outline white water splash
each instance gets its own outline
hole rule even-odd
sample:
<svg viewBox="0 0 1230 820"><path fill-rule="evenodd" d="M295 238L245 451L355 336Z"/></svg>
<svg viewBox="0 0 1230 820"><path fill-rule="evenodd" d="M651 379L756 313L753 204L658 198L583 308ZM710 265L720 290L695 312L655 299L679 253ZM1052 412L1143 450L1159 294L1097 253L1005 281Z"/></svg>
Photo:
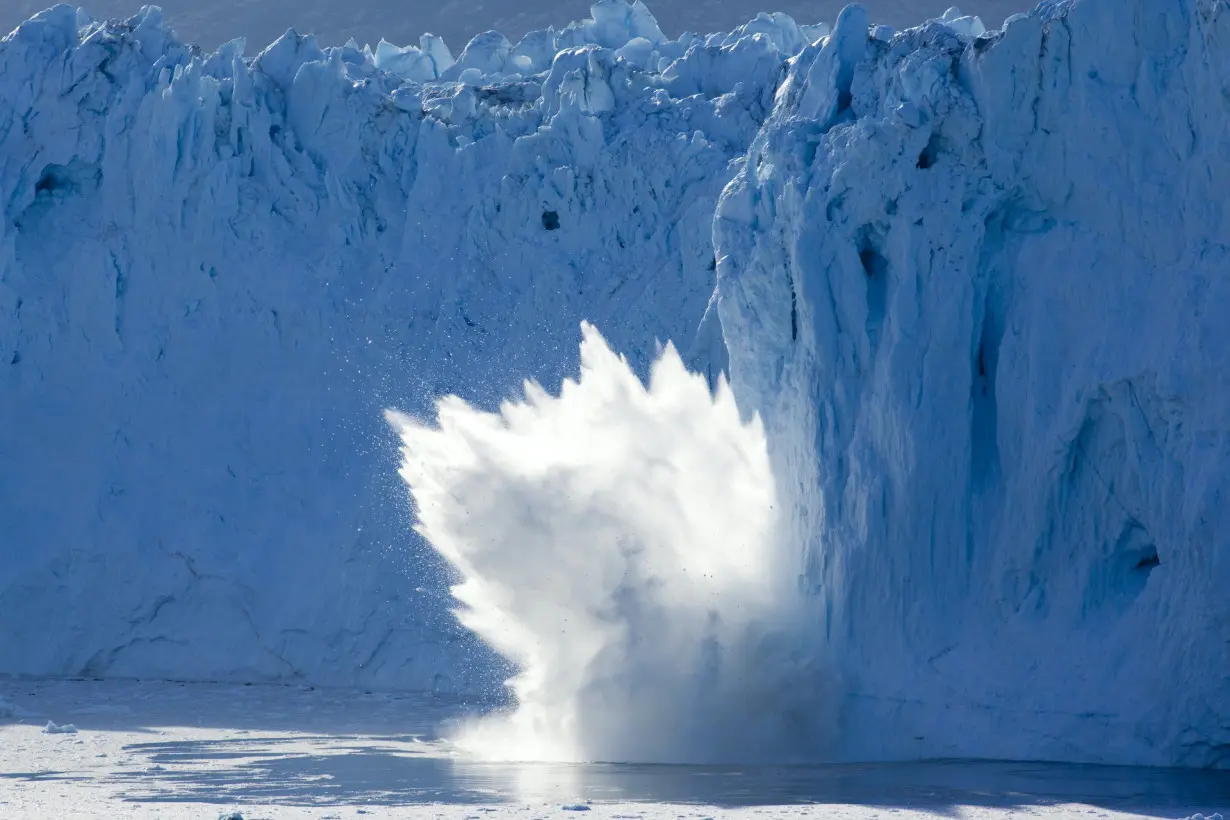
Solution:
<svg viewBox="0 0 1230 820"><path fill-rule="evenodd" d="M696 762L805 759L814 756L826 742L825 688L803 646L791 550L779 539L775 485L759 418L744 422L724 381L712 395L703 377L689 372L670 345L653 367L648 389L591 325L583 325L580 379L564 382L558 398L527 382L525 401L505 403L497 413L482 412L451 396L438 402L438 428L389 410L387 416L404 441L402 474L417 506L418 529L465 579L454 591L461 621L521 670L511 682L517 708L466 725L454 740L472 755L489 760Z"/></svg>

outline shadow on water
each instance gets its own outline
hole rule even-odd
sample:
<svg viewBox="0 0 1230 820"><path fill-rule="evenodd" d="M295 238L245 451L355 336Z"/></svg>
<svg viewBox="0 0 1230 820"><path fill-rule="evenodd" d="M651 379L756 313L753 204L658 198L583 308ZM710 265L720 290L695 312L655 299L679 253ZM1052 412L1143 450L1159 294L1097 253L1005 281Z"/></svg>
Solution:
<svg viewBox="0 0 1230 820"><path fill-rule="evenodd" d="M1166 817L1230 807L1230 773L1035 763L965 761L831 766L746 767L595 764L477 764L381 749L377 743L337 747L334 754L300 754L278 748L293 741L253 738L246 741L195 741L137 744L127 748L166 770L129 775L127 799L144 802L215 801L219 799L319 806L360 803L381 805L618 802L684 803L728 808L775 805L842 804L927 810L939 814L955 814L961 806L1008 808L1076 803Z"/></svg>

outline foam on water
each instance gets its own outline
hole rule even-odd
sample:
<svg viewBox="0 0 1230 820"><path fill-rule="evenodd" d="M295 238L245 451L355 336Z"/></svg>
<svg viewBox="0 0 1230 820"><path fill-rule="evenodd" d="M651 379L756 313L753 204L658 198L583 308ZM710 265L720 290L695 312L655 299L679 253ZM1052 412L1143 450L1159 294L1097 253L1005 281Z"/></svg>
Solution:
<svg viewBox="0 0 1230 820"><path fill-rule="evenodd" d="M826 690L814 659L803 650L793 548L779 536L777 494L760 419L743 420L724 381L713 394L702 376L688 372L672 345L663 349L646 387L592 326L584 325L579 380L564 382L557 397L528 382L523 400L506 402L496 414L475 409L454 396L439 401L436 427L390 410L388 417L404 441L402 475L410 487L421 532L465 579L454 589L460 620L520 669L510 683L516 708L462 727L455 740L464 750L485 759L691 762L812 758L826 741Z"/></svg>

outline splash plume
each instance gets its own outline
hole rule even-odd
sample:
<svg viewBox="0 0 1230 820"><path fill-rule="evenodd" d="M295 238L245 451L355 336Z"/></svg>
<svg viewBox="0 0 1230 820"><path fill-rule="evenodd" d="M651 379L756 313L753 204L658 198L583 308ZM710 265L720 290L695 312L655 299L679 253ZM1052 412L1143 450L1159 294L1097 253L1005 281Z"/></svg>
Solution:
<svg viewBox="0 0 1230 820"><path fill-rule="evenodd" d="M506 402L496 414L477 410L455 396L439 400L435 427L391 410L386 415L403 440L402 476L411 489L420 531L465 580L453 589L461 621L519 668L510 684L517 707L464 726L454 740L479 758L498 760L705 762L807 758L819 749L824 738L820 680L806 653L794 587L791 549L779 539L776 490L760 419L744 421L725 382L712 394L703 377L688 372L672 345L664 349L645 386L591 325L583 325L579 380L564 382L557 397L527 382L524 400Z"/></svg>

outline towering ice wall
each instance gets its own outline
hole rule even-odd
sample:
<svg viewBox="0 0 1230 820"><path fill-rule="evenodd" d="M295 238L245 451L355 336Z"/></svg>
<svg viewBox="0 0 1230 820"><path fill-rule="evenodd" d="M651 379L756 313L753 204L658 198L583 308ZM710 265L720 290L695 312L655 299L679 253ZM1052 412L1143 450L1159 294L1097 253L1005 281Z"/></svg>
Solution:
<svg viewBox="0 0 1230 820"><path fill-rule="evenodd" d="M533 35L515 47L494 32L475 39L456 59L438 39L413 49L321 49L291 32L249 61L237 41L208 56L178 42L153 8L124 23L96 23L66 5L41 13L0 43L0 672L259 680L474 689L491 666L449 616L444 571L412 538L385 406L417 412L448 391L489 407L529 376L550 384L574 369L580 319L590 319L642 370L660 340L673 339L699 369L722 366L721 332L712 321L697 333L713 290L712 214L718 196L766 115L786 57L823 32L767 15L732 35L667 41L643 6L616 2L595 6L595 20Z"/></svg>
<svg viewBox="0 0 1230 820"><path fill-rule="evenodd" d="M720 203L715 227L721 313L736 396L765 418L772 455L803 553L798 582L813 599L816 642L844 679L843 747L851 757L982 756L1230 766L1230 329L1230 130L1230 5L1222 0L1053 0L976 39L935 23L889 38L855 9L845 10L831 39L798 55L777 92L774 113Z"/></svg>
<svg viewBox="0 0 1230 820"><path fill-rule="evenodd" d="M487 408L532 376L550 387L574 367L580 319L590 319L642 372L658 341L673 338L696 368L713 372L727 361L740 409L762 414L776 482L798 547L797 579L815 639L797 649L836 679L841 757L994 756L1230 766L1230 520L1230 333L1230 210L1230 5L1224 0L1051 0L993 33L959 15L896 34L847 9L832 36L766 14L733 34L667 41L641 5L600 3L589 22L511 42L492 32L454 56L441 42L323 50L291 33L250 61L237 43L205 56L178 42L151 10L124 24L97 24L65 5L40 15L0 44L0 672L163 676L477 689L497 670L446 614L445 573L408 534L383 407L428 414L432 398L450 391Z"/></svg>

